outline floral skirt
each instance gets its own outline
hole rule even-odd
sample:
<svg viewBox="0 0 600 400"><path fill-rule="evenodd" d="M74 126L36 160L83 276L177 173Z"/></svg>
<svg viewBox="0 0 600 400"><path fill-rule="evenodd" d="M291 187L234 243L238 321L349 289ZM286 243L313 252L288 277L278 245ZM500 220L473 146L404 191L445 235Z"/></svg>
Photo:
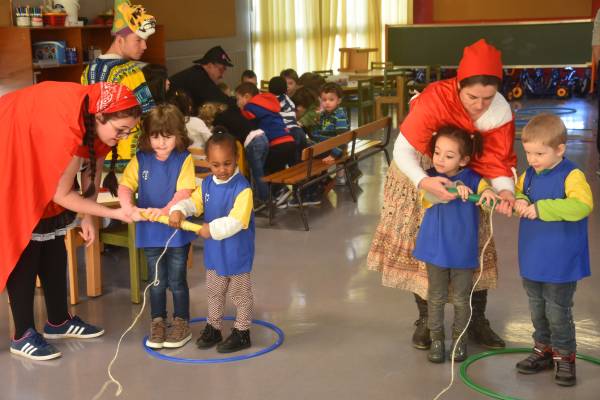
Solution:
<svg viewBox="0 0 600 400"><path fill-rule="evenodd" d="M379 224L374 235L367 259L368 269L381 272L383 286L398 288L415 293L425 299L427 298L428 282L426 267L424 263L413 258L412 253L414 249L419 228L425 211L421 206L418 190L406 176L400 171L393 161L389 168L384 189L384 201ZM497 284L497 255L493 238L485 251L482 277L476 290L495 288ZM488 213L481 211L479 233L479 248L480 252L490 235L490 222ZM431 166L431 160L423 156L420 163L425 170ZM474 281L478 275L478 270L475 270ZM456 245L461 245L459 240Z"/></svg>

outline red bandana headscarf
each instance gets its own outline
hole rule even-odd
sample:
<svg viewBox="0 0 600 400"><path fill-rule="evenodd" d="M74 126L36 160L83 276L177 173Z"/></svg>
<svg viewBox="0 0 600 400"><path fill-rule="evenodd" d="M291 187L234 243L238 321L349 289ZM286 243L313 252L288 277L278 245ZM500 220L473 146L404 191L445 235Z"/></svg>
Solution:
<svg viewBox="0 0 600 400"><path fill-rule="evenodd" d="M139 103L134 94L125 86L118 84L105 82L101 82L89 86L89 112L94 114L99 113L111 113L128 109L140 104Z"/></svg>
<svg viewBox="0 0 600 400"><path fill-rule="evenodd" d="M488 44L485 39L481 39L471 45L464 48L463 56L460 62L457 73L457 78L458 82L470 77L480 75L484 75L495 76L501 79L503 78L503 70L501 58L501 52L494 47Z"/></svg>

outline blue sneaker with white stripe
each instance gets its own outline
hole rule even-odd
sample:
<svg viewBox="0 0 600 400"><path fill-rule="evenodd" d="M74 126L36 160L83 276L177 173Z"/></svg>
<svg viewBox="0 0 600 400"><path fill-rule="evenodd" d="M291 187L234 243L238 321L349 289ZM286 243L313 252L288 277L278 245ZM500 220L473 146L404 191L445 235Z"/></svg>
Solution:
<svg viewBox="0 0 600 400"><path fill-rule="evenodd" d="M54 325L47 322L44 327L43 333L43 337L47 339L74 338L94 338L103 335L105 330L86 323L76 316L74 316L70 319L59 325Z"/></svg>
<svg viewBox="0 0 600 400"><path fill-rule="evenodd" d="M53 346L45 341L43 337L33 328L29 328L20 340L11 340L10 352L17 355L34 360L42 361L57 358L61 356L61 353Z"/></svg>

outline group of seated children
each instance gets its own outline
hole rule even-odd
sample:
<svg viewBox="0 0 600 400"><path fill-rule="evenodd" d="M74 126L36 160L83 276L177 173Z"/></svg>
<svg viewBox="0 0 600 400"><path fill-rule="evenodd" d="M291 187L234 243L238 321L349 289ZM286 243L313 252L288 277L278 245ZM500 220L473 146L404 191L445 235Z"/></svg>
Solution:
<svg viewBox="0 0 600 400"><path fill-rule="evenodd" d="M592 194L583 172L564 156L566 147L566 127L557 115L541 114L532 119L522 131L522 141L529 167L518 179L514 213L521 217L518 242L519 263L523 286L527 295L534 329L534 348L529 356L516 364L517 372L531 374L555 368L554 380L558 385L569 386L576 384L575 358L576 354L575 328L572 313L573 298L578 281L590 275L587 220L593 208ZM450 180L456 187L458 200L442 203L434 197L423 195L423 204L426 209L418 234L413 256L426 264L429 283L428 292L428 324L431 340L428 356L429 362L440 363L445 361L444 328L444 306L448 301L449 288L452 294L451 302L454 306L454 321L452 330L454 361L464 361L467 356L467 345L460 335L467 326L470 314L469 297L473 286L474 274L480 267L479 242L479 212L477 205L486 204L490 206L497 200L493 190L482 177L466 166L482 151L482 137L476 133L472 134L453 127L444 127L432 136L430 144L433 167L427 171L429 176L440 176ZM477 193L481 196L478 204L466 201L471 193Z"/></svg>
<svg viewBox="0 0 600 400"><path fill-rule="evenodd" d="M288 69L281 72L280 76L273 77L268 83L268 92L260 92L256 84L256 75L249 70L243 72L240 85L235 89L236 100L244 116L254 123L254 129L246 140L245 149L254 184L257 199L264 204L269 198L268 186L260 178L295 164L300 161L302 150L311 145L333 137L350 129L349 119L341 104L344 92L337 83L326 83L322 77L316 74L308 73L299 78L294 70ZM302 205L317 205L321 203L321 197L333 186L330 178L322 185L314 185L300 194ZM299 205L296 198L290 198L291 191L283 185L273 185L271 197L278 208L295 207ZM335 160L344 154L345 149L339 148L324 156L323 161L328 164L335 165ZM338 177L338 183L345 184L345 177L341 173Z"/></svg>

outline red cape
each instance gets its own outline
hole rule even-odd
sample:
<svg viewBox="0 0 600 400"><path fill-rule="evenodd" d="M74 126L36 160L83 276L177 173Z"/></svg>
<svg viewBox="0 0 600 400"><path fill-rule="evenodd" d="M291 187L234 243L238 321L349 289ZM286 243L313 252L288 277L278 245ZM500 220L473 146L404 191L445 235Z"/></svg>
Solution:
<svg viewBox="0 0 600 400"><path fill-rule="evenodd" d="M452 125L470 132L478 131L464 108L458 94L456 78L431 83L419 96L410 102L410 112L400 126L400 131L418 152L429 155L428 145L433 133L443 126ZM483 153L481 157L471 161L470 167L484 177L489 179L504 176L509 177L513 176L511 168L516 166L517 159L513 147L515 135L514 117L512 120L485 132L480 132L483 137Z"/></svg>
<svg viewBox="0 0 600 400"><path fill-rule="evenodd" d="M92 86L83 86L74 83L54 82L46 82L10 93L0 98L0 135L2 142L0 149L0 252L0 292L4 289L7 280L22 252L30 241L32 232L55 193L59 179L82 143L84 134L84 129L81 122L82 103L86 95L90 93Z"/></svg>

